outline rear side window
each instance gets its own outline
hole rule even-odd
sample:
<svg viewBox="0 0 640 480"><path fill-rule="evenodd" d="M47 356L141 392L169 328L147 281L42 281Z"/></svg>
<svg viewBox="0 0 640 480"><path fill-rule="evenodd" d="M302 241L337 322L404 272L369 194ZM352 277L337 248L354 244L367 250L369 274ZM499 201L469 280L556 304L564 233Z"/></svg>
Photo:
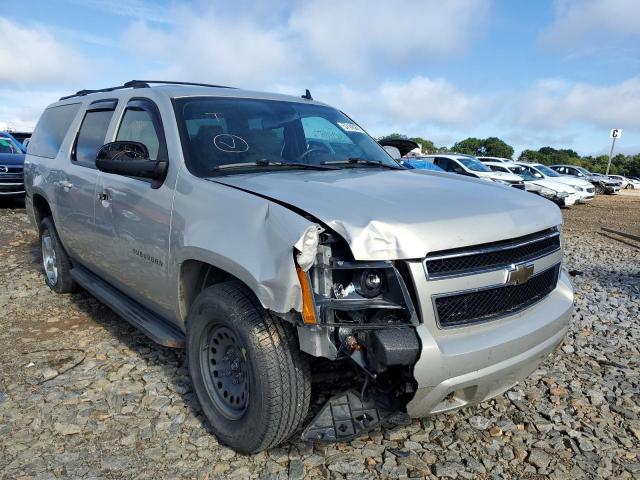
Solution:
<svg viewBox="0 0 640 480"><path fill-rule="evenodd" d="M87 167L95 168L95 161L98 150L104 145L107 131L114 111L110 109L108 110L91 110L87 111L84 118L77 137L74 150L72 154L72 159L74 162Z"/></svg>
<svg viewBox="0 0 640 480"><path fill-rule="evenodd" d="M49 158L55 158L71 123L75 117L80 107L80 103L51 107L45 110L41 117L29 142L27 152L32 155Z"/></svg>

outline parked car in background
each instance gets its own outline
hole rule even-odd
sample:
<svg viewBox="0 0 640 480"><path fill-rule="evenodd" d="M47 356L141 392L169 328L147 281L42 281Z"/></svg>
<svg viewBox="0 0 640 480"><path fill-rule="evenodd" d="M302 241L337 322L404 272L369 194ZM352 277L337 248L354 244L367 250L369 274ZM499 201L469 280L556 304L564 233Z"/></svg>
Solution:
<svg viewBox="0 0 640 480"><path fill-rule="evenodd" d="M580 203L584 203L592 200L595 195L595 188L593 184L586 180L579 178L560 174L545 165L537 163L519 162L513 162L519 165L527 167L536 178L547 178L556 182L568 185L577 191L581 195Z"/></svg>
<svg viewBox="0 0 640 480"><path fill-rule="evenodd" d="M418 143L408 139L394 138L388 139L378 140L378 142L390 156L396 160L399 160L413 150L419 148Z"/></svg>
<svg viewBox="0 0 640 480"><path fill-rule="evenodd" d="M22 146L8 132L0 132L0 199L8 197L17 197L24 196L25 192L23 177L23 169L25 157L25 153Z"/></svg>
<svg viewBox="0 0 640 480"><path fill-rule="evenodd" d="M436 154L432 155L426 155L421 158L434 164L445 171L471 177L479 178L514 187L518 189L524 190L525 188L523 179L517 175L501 172L495 172L481 162L474 156L462 154Z"/></svg>
<svg viewBox="0 0 640 480"><path fill-rule="evenodd" d="M620 175L608 175L608 178L621 182L621 189L629 189L640 188L640 181L627 177Z"/></svg>
<svg viewBox="0 0 640 480"><path fill-rule="evenodd" d="M5 133L10 133L13 137L17 141L22 145L26 147L30 138L32 134L31 132L17 131L11 131Z"/></svg>
<svg viewBox="0 0 640 480"><path fill-rule="evenodd" d="M627 188L638 189L640 189L640 178L636 177L627 177L630 183Z"/></svg>
<svg viewBox="0 0 640 480"><path fill-rule="evenodd" d="M484 163L491 162L496 163L494 162L505 163L511 163L514 161L513 160L500 157L483 156L479 156L478 159L479 160Z"/></svg>
<svg viewBox="0 0 640 480"><path fill-rule="evenodd" d="M42 113L29 146L25 167L28 215L39 231L44 281L55 292L66 293L81 285L154 340L171 347L187 346L185 356L197 400L219 442L248 454L283 443L307 422L312 388L311 363L345 389L330 397L302 432L306 441L348 441L384 424L406 425L411 419L473 405L500 394L528 376L564 340L573 308L573 289L562 265L561 212L546 200L480 178L476 173L464 177L404 169L343 112L312 99L308 92L302 97L201 85L173 85L169 82L134 81L111 89L81 91L52 104ZM479 161L466 157L473 173Z"/></svg>
<svg viewBox="0 0 640 480"><path fill-rule="evenodd" d="M560 206L568 207L573 205L580 200L581 196L576 190L569 186L549 179L541 178L536 177L530 169L512 162L496 162L486 161L483 163L494 171L501 172L512 173L521 177L524 181L526 190L532 193L535 193L548 199Z"/></svg>
<svg viewBox="0 0 640 480"><path fill-rule="evenodd" d="M604 175L593 173L585 169L585 168L573 165L551 165L550 168L558 173L562 175L570 176L587 180L593 184L595 188L595 192L599 194L613 194L618 193L621 187L621 182L610 179Z"/></svg>

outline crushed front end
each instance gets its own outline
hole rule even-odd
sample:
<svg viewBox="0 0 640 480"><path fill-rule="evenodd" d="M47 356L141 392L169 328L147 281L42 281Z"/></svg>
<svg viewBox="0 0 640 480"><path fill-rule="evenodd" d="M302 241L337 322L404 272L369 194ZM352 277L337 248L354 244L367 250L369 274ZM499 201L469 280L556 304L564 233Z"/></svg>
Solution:
<svg viewBox="0 0 640 480"><path fill-rule="evenodd" d="M306 251L315 250L315 258L305 254L305 246L297 256L299 277L306 306L298 330L301 349L311 355L336 361L348 360L358 372L354 385L331 398L304 431L303 438L318 441L341 441L356 437L382 424L405 424L409 419L463 407L499 394L530 374L537 366L564 338L573 302L573 291L561 267L562 257L559 228L552 228L514 239L432 253L421 259L386 261L354 261L347 245L331 232L316 231L317 241L307 241Z"/></svg>

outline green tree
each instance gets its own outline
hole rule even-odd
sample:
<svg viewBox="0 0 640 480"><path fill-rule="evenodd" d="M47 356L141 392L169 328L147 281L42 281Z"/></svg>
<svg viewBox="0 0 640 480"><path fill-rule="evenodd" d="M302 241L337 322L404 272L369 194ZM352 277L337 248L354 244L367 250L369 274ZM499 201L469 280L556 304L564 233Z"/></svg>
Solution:
<svg viewBox="0 0 640 480"><path fill-rule="evenodd" d="M462 153L474 155L481 155L501 157L510 159L514 152L513 148L502 140L496 137L490 137L483 139L473 137L469 137L455 144L451 147L451 150L458 153Z"/></svg>
<svg viewBox="0 0 640 480"><path fill-rule="evenodd" d="M453 152L468 154L472 155L476 155L480 154L483 146L483 140L472 137L468 138L454 144L451 149Z"/></svg>
<svg viewBox="0 0 640 480"><path fill-rule="evenodd" d="M485 139L484 138L482 146L484 150L482 153L483 155L511 159L515 150L512 147L502 140L496 137L489 137Z"/></svg>

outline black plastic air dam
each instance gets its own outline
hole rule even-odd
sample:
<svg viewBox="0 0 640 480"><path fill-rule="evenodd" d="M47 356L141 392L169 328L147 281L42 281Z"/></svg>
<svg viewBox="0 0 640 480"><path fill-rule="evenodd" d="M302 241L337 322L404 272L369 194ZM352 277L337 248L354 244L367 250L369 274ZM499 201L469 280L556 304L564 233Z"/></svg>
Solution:
<svg viewBox="0 0 640 480"><path fill-rule="evenodd" d="M416 330L413 328L390 328L371 331L367 336L366 343L367 358L373 369L377 371L382 371L391 366L396 366L400 365L411 366L415 364L419 356L420 350L420 344Z"/></svg>

